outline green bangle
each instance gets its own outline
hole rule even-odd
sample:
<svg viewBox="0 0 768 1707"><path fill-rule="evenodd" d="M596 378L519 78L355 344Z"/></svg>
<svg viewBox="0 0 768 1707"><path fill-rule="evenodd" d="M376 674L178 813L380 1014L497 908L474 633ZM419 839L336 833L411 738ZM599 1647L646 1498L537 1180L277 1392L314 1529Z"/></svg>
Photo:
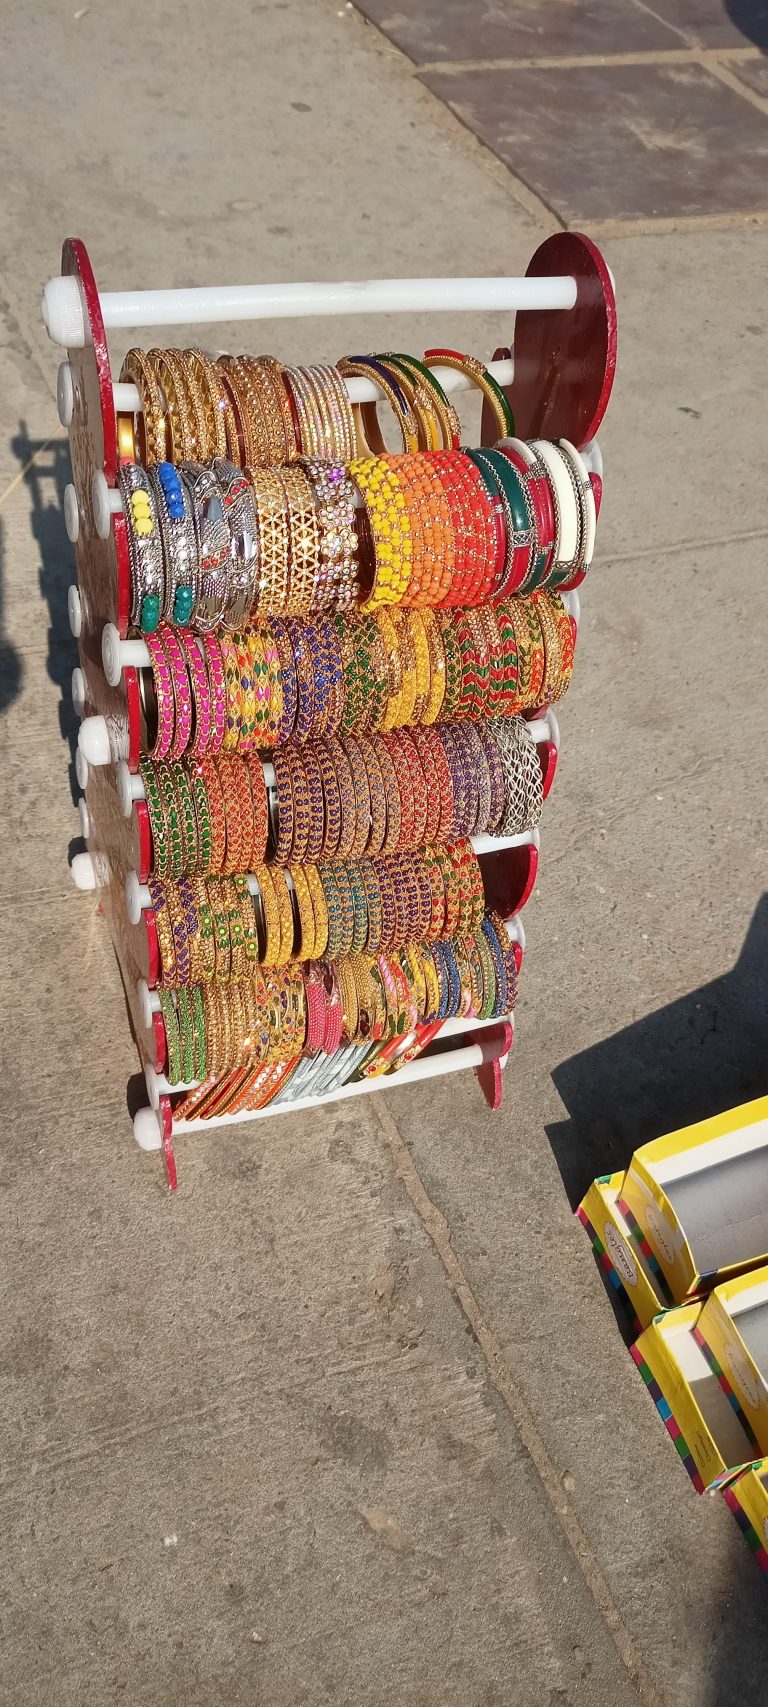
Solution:
<svg viewBox="0 0 768 1707"><path fill-rule="evenodd" d="M167 773L166 801L170 812L172 800L176 805L181 825L183 847L182 858L183 862L182 870L191 873L197 871L198 847L197 822L189 778L184 766L177 760L167 762Z"/></svg>
<svg viewBox="0 0 768 1707"><path fill-rule="evenodd" d="M139 771L144 788L145 801L148 813L153 855L152 861L154 875L163 878L176 875L181 871L182 857L181 830L175 815L172 819L166 805L165 793L160 784L162 762L141 761Z"/></svg>
<svg viewBox="0 0 768 1707"><path fill-rule="evenodd" d="M172 1085L179 1083L182 1078L181 1063L181 1045L176 1010L170 990L162 988L158 991L165 1031L167 1055L167 1078Z"/></svg>
<svg viewBox="0 0 768 1707"><path fill-rule="evenodd" d="M191 1022L193 1037L193 1078L200 1080L204 1079L206 1075L206 1044L204 1011L201 990L199 985L195 985L190 988L188 995L190 1000Z"/></svg>

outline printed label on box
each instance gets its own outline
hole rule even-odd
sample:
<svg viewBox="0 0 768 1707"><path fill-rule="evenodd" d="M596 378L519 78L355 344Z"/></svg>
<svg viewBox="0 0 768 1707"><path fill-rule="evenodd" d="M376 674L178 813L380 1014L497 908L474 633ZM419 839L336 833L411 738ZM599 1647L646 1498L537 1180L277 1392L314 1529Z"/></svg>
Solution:
<svg viewBox="0 0 768 1707"><path fill-rule="evenodd" d="M727 1342L723 1348L726 1363L737 1389L741 1388L749 1403L756 1409L760 1407L762 1395L748 1360L739 1347Z"/></svg>
<svg viewBox="0 0 768 1707"><path fill-rule="evenodd" d="M675 1264L676 1254L673 1232L661 1211L655 1203L651 1203L646 1212L649 1227L654 1245L660 1257L671 1267Z"/></svg>
<svg viewBox="0 0 768 1707"><path fill-rule="evenodd" d="M636 1266L617 1230L610 1221L605 1221L603 1231L603 1242L614 1267L630 1287L635 1287L638 1279L638 1274Z"/></svg>

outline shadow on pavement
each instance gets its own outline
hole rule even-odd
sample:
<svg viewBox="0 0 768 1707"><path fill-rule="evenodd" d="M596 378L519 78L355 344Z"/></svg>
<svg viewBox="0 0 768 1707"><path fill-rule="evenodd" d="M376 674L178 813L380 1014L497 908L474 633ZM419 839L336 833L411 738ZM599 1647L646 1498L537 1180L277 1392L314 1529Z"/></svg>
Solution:
<svg viewBox="0 0 768 1707"><path fill-rule="evenodd" d="M768 1092L768 892L756 907L739 959L729 972L566 1061L552 1072L553 1081L570 1117L547 1130L570 1202L574 1208L595 1176L624 1168L638 1145Z"/></svg>
<svg viewBox="0 0 768 1707"><path fill-rule="evenodd" d="M23 677L23 666L22 661L15 647L5 634L5 553L3 525L0 520L0 715L5 712L17 697L21 689Z"/></svg>
<svg viewBox="0 0 768 1707"><path fill-rule="evenodd" d="M768 53L768 3L764 0L726 0L725 9L732 22L748 41Z"/></svg>
<svg viewBox="0 0 768 1707"><path fill-rule="evenodd" d="M71 697L72 671L77 662L77 644L71 636L67 607L68 588L74 577L72 550L64 528L63 511L64 486L71 475L68 442L65 436L46 442L30 438L25 422L21 421L12 448L24 473L24 482L30 494L32 531L39 549L39 584L49 612L47 669L49 676L61 691L59 710L60 730L70 749L70 783L74 802L80 794L74 769L78 724Z"/></svg>

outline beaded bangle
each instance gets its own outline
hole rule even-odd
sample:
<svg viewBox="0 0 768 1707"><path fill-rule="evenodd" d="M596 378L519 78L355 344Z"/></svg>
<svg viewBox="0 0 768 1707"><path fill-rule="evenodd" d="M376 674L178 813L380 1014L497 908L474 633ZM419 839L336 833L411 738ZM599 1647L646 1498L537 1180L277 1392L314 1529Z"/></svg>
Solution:
<svg viewBox="0 0 768 1707"><path fill-rule="evenodd" d="M342 900L336 879L336 868L330 864L319 868L307 868L308 873L314 869L322 889L328 921L327 946L324 951L332 961L337 959L344 941L344 920L342 908ZM351 894L348 899L350 936L352 919Z"/></svg>
<svg viewBox="0 0 768 1707"><path fill-rule="evenodd" d="M324 891L317 867L307 866L304 870L313 905L315 937L313 958L320 958L327 953L330 925L328 909Z"/></svg>
<svg viewBox="0 0 768 1707"><path fill-rule="evenodd" d="M396 843L390 843L388 838L388 851L394 852L400 849L409 849L416 845L414 834L416 809L411 769L407 752L401 744L398 731L377 737L377 745L385 747L393 766L397 782L400 810L399 832Z"/></svg>
<svg viewBox="0 0 768 1707"><path fill-rule="evenodd" d="M477 735L483 747L489 782L489 798L487 818L485 824L479 827L479 833L497 833L504 812L506 789L504 770L499 747L493 736L493 726L489 724L480 724L476 726Z"/></svg>
<svg viewBox="0 0 768 1707"><path fill-rule="evenodd" d="M412 546L410 529L403 492L396 474L380 458L357 458L350 465L348 472L363 495L373 543L374 561L374 580L363 608L372 609L383 603L390 604L398 602L407 589L411 573Z"/></svg>
<svg viewBox="0 0 768 1707"><path fill-rule="evenodd" d="M277 730L276 743L283 743L293 736L298 708L298 684L295 660L292 645L286 624L282 619L272 618L270 622L270 629L279 660L280 676L282 691L282 707Z"/></svg>
<svg viewBox="0 0 768 1707"><path fill-rule="evenodd" d="M358 823L356 787L350 762L340 741L332 736L328 736L324 751L326 756L322 760L326 828L323 844L323 858L355 856L364 851L367 838L367 827L364 822L360 830ZM325 769L327 762L333 773L332 781ZM358 850L358 841L363 842Z"/></svg>
<svg viewBox="0 0 768 1707"><path fill-rule="evenodd" d="M439 773L434 755L434 748L437 738L433 729L428 730L415 728L408 733L408 738L416 752L424 785L424 793L425 815L419 838L419 843L430 843L439 839L442 808ZM450 777L448 783L450 788Z"/></svg>
<svg viewBox="0 0 768 1707"><path fill-rule="evenodd" d="M280 967L287 965L294 955L296 921L294 917L293 905L285 871L280 868L272 868L270 875L277 901L280 925L280 949L277 963Z"/></svg>
<svg viewBox="0 0 768 1707"><path fill-rule="evenodd" d="M308 626L299 624L294 618L285 621L285 628L290 641L295 665L297 692L297 709L293 737L298 742L305 742L313 733L316 713L315 696L315 683L312 658L312 649Z"/></svg>
<svg viewBox="0 0 768 1707"><path fill-rule="evenodd" d="M327 744L321 742L305 754L308 762L319 776L321 806L319 828L319 846L317 854L305 854L306 858L332 859L337 855L342 831L342 802L337 772Z"/></svg>
<svg viewBox="0 0 768 1707"><path fill-rule="evenodd" d="M385 855L392 852L399 846L401 834L402 809L396 770L383 735L371 737L370 746L374 751L383 786L386 808L386 828L381 850ZM367 761L367 742L362 748ZM373 826L370 840L373 841ZM371 779L371 774L369 770L369 784ZM371 796L373 809L373 792Z"/></svg>
<svg viewBox="0 0 768 1707"><path fill-rule="evenodd" d="M310 801L309 828L306 857L309 862L315 863L319 860L322 851L325 823L324 803L322 775L317 763L312 761L304 764L304 769Z"/></svg>
<svg viewBox="0 0 768 1707"><path fill-rule="evenodd" d="M331 751L335 755L337 744L339 751L339 770L340 775L342 757L349 767L354 793L354 836L347 845L344 827L339 848L340 856L359 857L367 851L380 852L380 846L372 846L371 838L374 834L372 793L368 767L359 742L351 737L339 737L338 743L331 742ZM386 827L386 809L380 772L376 763L375 754L371 751L370 759L374 784L381 795L381 815L376 825L377 834L380 823L382 840ZM348 822L343 813L342 826Z"/></svg>
<svg viewBox="0 0 768 1707"><path fill-rule="evenodd" d="M273 759L276 789L273 815L276 819L276 839L273 854L275 864L287 864L292 857L295 839L298 843L297 858L305 858L306 843L309 832L309 805L307 784L300 757L295 751L276 749ZM298 836L295 838L295 825L298 816ZM299 809L297 814L296 809L297 800Z"/></svg>
<svg viewBox="0 0 768 1707"><path fill-rule="evenodd" d="M375 621L382 639L387 675L387 696L380 713L379 726L382 730L389 730L403 721L400 714L403 690L403 661L400 649L399 629L391 611L382 606L375 614Z"/></svg>
<svg viewBox="0 0 768 1707"><path fill-rule="evenodd" d="M365 851L371 855L379 854L384 846L387 834L387 798L383 774L373 739L358 736L353 743L349 737L344 744L353 769L360 829L356 848L362 842L363 828L365 831ZM365 786L360 768L361 763L365 774Z"/></svg>
<svg viewBox="0 0 768 1707"><path fill-rule="evenodd" d="M463 687L463 670L462 655L452 615L445 611L438 611L437 618L443 642L445 663L445 686L441 717L445 720L451 720L459 714Z"/></svg>

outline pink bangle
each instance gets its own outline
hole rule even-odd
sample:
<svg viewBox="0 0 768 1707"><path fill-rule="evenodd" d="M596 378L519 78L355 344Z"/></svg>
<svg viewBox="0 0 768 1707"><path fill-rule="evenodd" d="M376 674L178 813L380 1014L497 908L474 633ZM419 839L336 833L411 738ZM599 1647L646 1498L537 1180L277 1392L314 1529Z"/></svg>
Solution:
<svg viewBox="0 0 768 1707"><path fill-rule="evenodd" d="M196 637L183 630L178 635L183 649L191 683L194 706L194 734L189 751L197 756L203 754L209 746L213 727L213 716L209 688L208 671Z"/></svg>
<svg viewBox="0 0 768 1707"><path fill-rule="evenodd" d="M200 637L206 663L210 693L210 704L212 720L212 730L208 745L210 751L218 751L222 746L225 728L226 696L223 660L218 640L212 633L206 633Z"/></svg>
<svg viewBox="0 0 768 1707"><path fill-rule="evenodd" d="M169 753L173 742L175 730L174 699L173 679L161 632L147 633L145 637L150 656L157 711L157 729L156 740L149 754L152 759L164 759Z"/></svg>
<svg viewBox="0 0 768 1707"><path fill-rule="evenodd" d="M169 754L171 760L180 757L186 750L189 744L192 726L192 694L189 675L180 643L174 631L166 629L163 634L163 643L172 678L175 710L175 731Z"/></svg>
<svg viewBox="0 0 768 1707"><path fill-rule="evenodd" d="M305 1043L305 1049L313 1054L318 1052L323 1045L326 1026L326 999L322 981L311 977L305 977L305 993L307 1024Z"/></svg>

